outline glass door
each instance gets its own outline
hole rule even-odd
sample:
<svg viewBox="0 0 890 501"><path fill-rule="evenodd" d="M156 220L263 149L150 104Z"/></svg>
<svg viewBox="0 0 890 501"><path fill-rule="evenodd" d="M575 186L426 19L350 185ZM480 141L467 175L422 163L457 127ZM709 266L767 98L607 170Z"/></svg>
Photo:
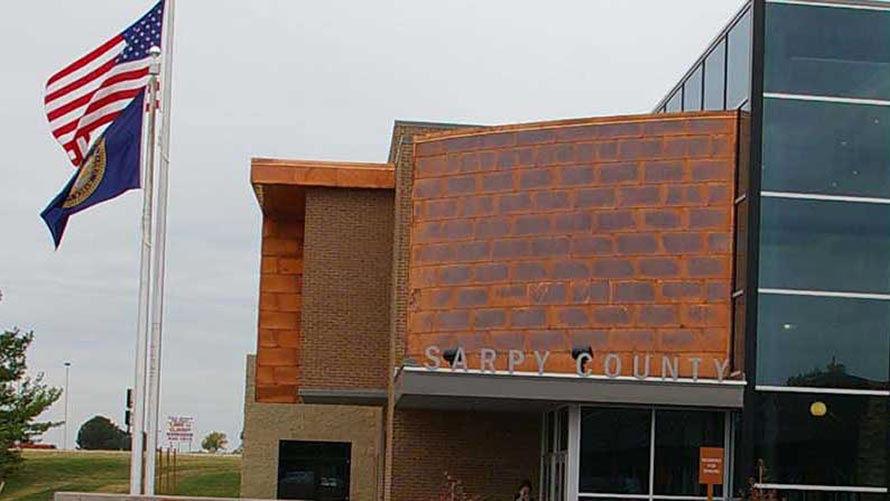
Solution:
<svg viewBox="0 0 890 501"><path fill-rule="evenodd" d="M552 411L545 412L542 437L541 480L541 501L566 501L567 471L568 456L569 410L566 406Z"/></svg>

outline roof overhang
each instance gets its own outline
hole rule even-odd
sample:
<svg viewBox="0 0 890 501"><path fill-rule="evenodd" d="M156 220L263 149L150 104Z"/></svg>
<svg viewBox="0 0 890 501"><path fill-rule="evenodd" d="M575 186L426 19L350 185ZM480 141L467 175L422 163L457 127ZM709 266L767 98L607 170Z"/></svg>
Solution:
<svg viewBox="0 0 890 501"><path fill-rule="evenodd" d="M305 209L305 192L307 188L320 187L355 189L393 189L395 180L394 169L391 164L381 163L339 162L253 158L251 162L251 183L260 206L264 214L279 213L302 217Z"/></svg>
<svg viewBox="0 0 890 501"><path fill-rule="evenodd" d="M683 379L676 380L656 378L638 379L631 377L579 376L574 374L485 372L443 369L431 370L421 367L403 367L396 376L394 397L398 408L464 409L509 411L514 410L535 410L556 404L612 404L737 409L742 407L746 382L737 380Z"/></svg>

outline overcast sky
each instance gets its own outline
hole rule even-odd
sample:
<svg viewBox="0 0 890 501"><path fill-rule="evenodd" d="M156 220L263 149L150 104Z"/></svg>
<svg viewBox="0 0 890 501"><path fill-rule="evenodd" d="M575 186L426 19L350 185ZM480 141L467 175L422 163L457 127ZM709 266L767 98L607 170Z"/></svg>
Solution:
<svg viewBox="0 0 890 501"><path fill-rule="evenodd" d="M741 5L741 0L495 0L403 1L181 0L177 1L172 120L172 141L161 415L194 415L200 435L216 429L226 432L236 448L242 423L245 354L255 351L261 214L249 185L249 159L255 156L330 160L385 161L392 124L395 119L492 124L648 112L679 78ZM138 278L138 245L141 193L136 191L72 217L59 252L38 215L73 173L63 151L52 139L42 109L45 78L138 19L154 2L150 0L33 0L8 6L0 20L0 45L4 50L0 112L2 195L0 199L0 327L32 329L37 333L29 355L30 371L45 373L49 384L64 386L64 361L71 361L69 444L84 421L99 413L121 423L125 389L133 384ZM51 419L62 419L62 400L47 413ZM62 430L48 432L46 442L61 444Z"/></svg>

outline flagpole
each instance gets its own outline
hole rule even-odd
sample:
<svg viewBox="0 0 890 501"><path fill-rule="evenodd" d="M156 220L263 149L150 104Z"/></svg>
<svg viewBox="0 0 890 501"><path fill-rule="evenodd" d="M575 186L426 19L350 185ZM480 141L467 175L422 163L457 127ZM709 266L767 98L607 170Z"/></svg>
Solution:
<svg viewBox="0 0 890 501"><path fill-rule="evenodd" d="M140 273L137 342L135 363L134 408L131 440L130 495L142 495L144 469L143 454L144 444L146 380L145 376L148 335L148 322L152 236L153 174L155 147L156 97L156 83L160 68L158 58L160 51L151 51L152 60L149 67L150 76L147 93L144 98L149 107L148 123L143 139L142 170L143 194L142 233L140 255Z"/></svg>
<svg viewBox="0 0 890 501"><path fill-rule="evenodd" d="M155 495L155 452L158 444L163 309L164 295L166 233L170 139L174 18L175 0L164 0L163 43L164 53L161 80L162 91L161 96L162 118L159 134L159 160L157 181L158 185L153 264L151 315L151 330L148 355L148 378L147 429L145 487L145 495Z"/></svg>

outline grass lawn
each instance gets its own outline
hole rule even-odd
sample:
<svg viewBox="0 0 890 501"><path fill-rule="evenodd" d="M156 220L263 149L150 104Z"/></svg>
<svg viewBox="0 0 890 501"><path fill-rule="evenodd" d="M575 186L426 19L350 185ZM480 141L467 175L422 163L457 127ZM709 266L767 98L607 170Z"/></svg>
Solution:
<svg viewBox="0 0 890 501"><path fill-rule="evenodd" d="M9 480L0 497L3 501L50 501L55 491L66 491L124 493L129 489L129 452L57 451L26 450L24 454L25 461ZM175 492L168 492L163 483L156 484L162 494L220 497L239 497L241 456L219 455L180 454L177 458L177 479Z"/></svg>

